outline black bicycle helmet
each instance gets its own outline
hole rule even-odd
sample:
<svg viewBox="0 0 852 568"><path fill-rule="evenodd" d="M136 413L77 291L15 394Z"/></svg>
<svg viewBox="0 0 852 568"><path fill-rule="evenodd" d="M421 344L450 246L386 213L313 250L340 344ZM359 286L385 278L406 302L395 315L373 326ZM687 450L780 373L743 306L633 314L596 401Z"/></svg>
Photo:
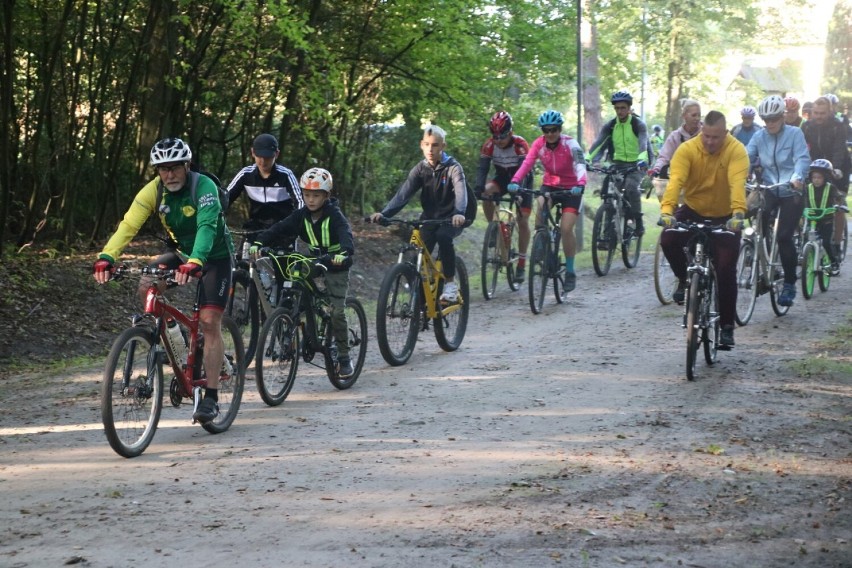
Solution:
<svg viewBox="0 0 852 568"><path fill-rule="evenodd" d="M619 102L626 102L631 106L633 102L633 97L629 92L625 91L616 91L611 97L611 103L614 105Z"/></svg>

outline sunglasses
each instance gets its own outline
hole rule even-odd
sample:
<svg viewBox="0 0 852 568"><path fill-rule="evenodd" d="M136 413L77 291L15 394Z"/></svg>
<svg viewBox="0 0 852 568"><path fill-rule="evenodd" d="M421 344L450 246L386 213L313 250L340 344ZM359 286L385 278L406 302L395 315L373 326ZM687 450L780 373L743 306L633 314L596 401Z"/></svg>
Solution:
<svg viewBox="0 0 852 568"><path fill-rule="evenodd" d="M185 164L181 163L182 164L177 164L170 166L157 166L156 169L158 173L163 174L167 174L174 173L181 170L181 169L185 168Z"/></svg>
<svg viewBox="0 0 852 568"><path fill-rule="evenodd" d="M552 127L542 127L541 130L544 134L550 134L555 133L560 131L560 127L556 126Z"/></svg>
<svg viewBox="0 0 852 568"><path fill-rule="evenodd" d="M772 117L762 117L765 123L774 123L782 120L784 116L776 116Z"/></svg>
<svg viewBox="0 0 852 568"><path fill-rule="evenodd" d="M500 140L504 140L510 136L512 134L508 133L505 133L497 135L492 135L492 139L500 141Z"/></svg>

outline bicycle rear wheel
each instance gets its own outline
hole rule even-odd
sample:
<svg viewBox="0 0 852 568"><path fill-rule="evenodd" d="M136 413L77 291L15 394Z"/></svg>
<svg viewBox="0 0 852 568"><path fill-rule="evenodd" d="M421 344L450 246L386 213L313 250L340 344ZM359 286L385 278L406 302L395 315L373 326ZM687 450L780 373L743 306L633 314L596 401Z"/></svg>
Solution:
<svg viewBox="0 0 852 568"><path fill-rule="evenodd" d="M495 295L497 282L501 266L500 249L498 245L502 240L502 235L500 229L499 221L491 221L487 226L483 243L481 258L481 275L483 295L486 300L492 299Z"/></svg>
<svg viewBox="0 0 852 568"><path fill-rule="evenodd" d="M635 235L635 220L625 217L623 220L623 228L621 248L623 264L628 268L633 268L637 266L641 250L642 236Z"/></svg>
<svg viewBox="0 0 852 568"><path fill-rule="evenodd" d="M592 257L594 270L598 276L603 276L607 274L611 266L616 247L616 233L614 223L614 208L611 204L604 202L598 209L595 215L592 236Z"/></svg>
<svg viewBox="0 0 852 568"><path fill-rule="evenodd" d="M548 258L548 269L552 279L554 295L557 303L562 305L567 295L564 284L564 273L563 262L560 253L562 251L561 238L561 231L557 226L551 230L551 249Z"/></svg>
<svg viewBox="0 0 852 568"><path fill-rule="evenodd" d="M259 309L257 291L248 271L241 268L233 271L233 285L226 312L237 324L245 346L245 366L250 365L254 357L260 329Z"/></svg>
<svg viewBox="0 0 852 568"><path fill-rule="evenodd" d="M758 254L753 241L744 239L742 242L737 262L737 284L736 321L740 326L746 325L752 317L758 295Z"/></svg>
<svg viewBox="0 0 852 568"><path fill-rule="evenodd" d="M260 334L260 342L255 369L255 379L258 391L263 401L270 406L280 405L289 395L296 377L299 361L300 330L298 324L294 322L288 310L283 307L274 311L264 324Z"/></svg>
<svg viewBox="0 0 852 568"><path fill-rule="evenodd" d="M830 270L831 260L827 253L823 249L820 261L820 270L817 275L816 279L821 292L826 292L829 288L831 276L830 275Z"/></svg>
<svg viewBox="0 0 852 568"><path fill-rule="evenodd" d="M466 330L468 320L470 304L468 275L465 264L461 258L456 255L456 271L455 280L458 286L458 301L444 306L440 299L441 290L439 288L436 309L440 315L433 320L435 336L438 344L444 351L455 351L462 343Z"/></svg>
<svg viewBox="0 0 852 568"><path fill-rule="evenodd" d="M699 277L694 273L690 279L686 308L686 369L687 379L691 381L695 379L695 371L700 330L698 325L699 321L700 291L700 286Z"/></svg>
<svg viewBox="0 0 852 568"><path fill-rule="evenodd" d="M131 327L122 332L114 342L106 361L101 388L101 415L105 433L110 445L116 453L128 459L142 454L151 442L156 431L163 404L163 372L160 351L155 342L154 330L146 327Z"/></svg>
<svg viewBox="0 0 852 568"><path fill-rule="evenodd" d="M367 348L367 320L365 311L360 301L354 298L346 298L344 312L346 316L348 335L349 356L353 369L352 375L347 377L339 377L339 367L335 368L333 373L329 374L329 379L332 385L338 389L343 390L347 389L354 385L358 378L363 367Z"/></svg>
<svg viewBox="0 0 852 568"><path fill-rule="evenodd" d="M775 249L771 259L770 265L767 271L768 273L769 288L771 304L773 310L777 316L784 316L789 310L791 306L782 306L777 302L783 288L784 282L783 275L780 266L780 262L777 244L773 241L771 247Z"/></svg>
<svg viewBox="0 0 852 568"><path fill-rule="evenodd" d="M205 430L211 433L222 433L230 427L238 413L244 388L245 372L244 348L238 326L230 317L224 316L221 324L224 347L224 358L220 368L211 371L219 373L218 399L219 413L215 419L201 425Z"/></svg>
<svg viewBox="0 0 852 568"><path fill-rule="evenodd" d="M548 273L547 268L547 263L550 256L550 239L546 230L540 228L534 235L529 262L528 294L530 307L533 314L537 314L541 312L546 290Z"/></svg>
<svg viewBox="0 0 852 568"><path fill-rule="evenodd" d="M658 238L655 249L654 262L654 284L657 297L661 304L666 305L673 303L673 295L677 288L679 281L672 271L661 245L661 238Z"/></svg>
<svg viewBox="0 0 852 568"><path fill-rule="evenodd" d="M721 329L719 308L718 285L715 272L712 269L708 276L707 285L702 298L702 319L704 319L702 329L702 338L705 360L708 365L712 365L717 361L718 349Z"/></svg>
<svg viewBox="0 0 852 568"><path fill-rule="evenodd" d="M386 274L379 292L376 319L376 330L379 349L386 362L393 366L403 365L410 358L416 342L421 315L419 303L420 279L413 266L406 263L393 265Z"/></svg>
<svg viewBox="0 0 852 568"><path fill-rule="evenodd" d="M801 262L801 284L802 294L805 299L811 299L813 295L817 274L815 270L815 265L817 250L815 242L809 242L804 245Z"/></svg>
<svg viewBox="0 0 852 568"><path fill-rule="evenodd" d="M515 280L517 264L519 257L519 232L515 222L506 223L509 237L509 245L506 251L506 274L508 283L510 290L515 291L520 289L521 283Z"/></svg>
<svg viewBox="0 0 852 568"><path fill-rule="evenodd" d="M843 227L843 233L842 238L840 243L840 250L839 261L842 262L845 258L847 253L848 239L848 224L844 222Z"/></svg>

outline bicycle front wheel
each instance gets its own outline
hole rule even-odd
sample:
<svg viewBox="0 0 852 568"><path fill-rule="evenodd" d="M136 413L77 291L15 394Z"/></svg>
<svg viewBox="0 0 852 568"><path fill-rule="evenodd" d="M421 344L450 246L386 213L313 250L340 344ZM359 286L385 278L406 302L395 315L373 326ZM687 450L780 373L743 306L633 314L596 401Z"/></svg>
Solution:
<svg viewBox="0 0 852 568"><path fill-rule="evenodd" d="M623 220L623 231L622 236L623 240L621 245L622 259L626 268L633 268L637 266L641 250L642 236L636 236L635 220L625 217Z"/></svg>
<svg viewBox="0 0 852 568"><path fill-rule="evenodd" d="M254 357L260 330L260 323L257 290L246 269L236 269L233 274L233 287L226 311L227 315L234 319L238 327L245 346L245 366L250 365Z"/></svg>
<svg viewBox="0 0 852 568"><path fill-rule="evenodd" d="M455 351L462 343L466 330L470 305L468 275L465 264L461 258L456 256L456 271L455 280L458 286L458 301L454 303L445 305L438 298L436 309L440 317L433 319L435 336L438 344L444 351Z"/></svg>
<svg viewBox="0 0 852 568"><path fill-rule="evenodd" d="M814 292L815 282L817 277L816 268L817 245L813 242L807 242L804 246L801 263L801 284L802 294L805 299L811 299Z"/></svg>
<svg viewBox="0 0 852 568"><path fill-rule="evenodd" d="M547 260L550 255L550 239L546 230L541 229L536 231L533 239L532 248L529 260L529 277L528 282L529 302L532 313L538 315L542 310L546 289L548 273L547 268Z"/></svg>
<svg viewBox="0 0 852 568"><path fill-rule="evenodd" d="M616 238L614 222L614 208L605 202L601 204L596 213L593 226L592 239L592 257L594 270L598 276L603 276L607 274L611 266L614 254L615 254Z"/></svg>
<svg viewBox="0 0 852 568"><path fill-rule="evenodd" d="M551 238L551 248L549 256L549 265L548 267L552 280L554 295L557 303L562 305L567 295L564 284L564 276L565 272L562 259L560 253L562 249L560 229L557 227L552 229Z"/></svg>
<svg viewBox="0 0 852 568"><path fill-rule="evenodd" d="M101 414L106 436L112 449L121 456L129 458L141 455L149 445L154 437L162 409L163 397L163 368L159 350L156 345L154 331L146 327L131 327L122 332L113 344L105 365L101 389Z"/></svg>
<svg viewBox="0 0 852 568"><path fill-rule="evenodd" d="M267 319L261 331L255 371L255 379L258 391L263 401L270 406L280 405L288 396L294 384L298 368L299 358L300 333L298 323L293 321L288 309L279 307Z"/></svg>
<svg viewBox="0 0 852 568"><path fill-rule="evenodd" d="M658 238L655 250L654 261L654 284L657 297L661 304L666 305L673 303L673 295L677 288L679 281L672 271L661 245L661 238Z"/></svg>
<svg viewBox="0 0 852 568"><path fill-rule="evenodd" d="M695 379L695 371L697 355L699 335L700 335L699 323L700 289L699 277L694 273L690 280L686 306L686 369L687 379L691 381Z"/></svg>
<svg viewBox="0 0 852 568"><path fill-rule="evenodd" d="M365 311L360 301L354 298L346 298L344 312L346 316L348 335L349 356L353 369L352 375L347 377L339 377L339 367L335 368L333 373L328 375L332 385L338 389L343 390L347 389L354 385L358 378L363 367L367 348L367 319Z"/></svg>
<svg viewBox="0 0 852 568"><path fill-rule="evenodd" d="M487 226L481 254L481 275L483 294L485 300L489 300L494 297L501 264L500 253L498 243L502 238L498 221L492 221Z"/></svg>
<svg viewBox="0 0 852 568"><path fill-rule="evenodd" d="M221 327L224 349L223 361L218 369L206 370L208 377L210 372L219 373L218 399L219 415L211 421L201 425L209 433L221 433L227 430L233 422L239 410L243 393L246 367L242 337L235 321L227 316L223 316Z"/></svg>
<svg viewBox="0 0 852 568"><path fill-rule="evenodd" d="M843 231L842 238L840 243L840 250L839 261L842 262L845 258L847 253L848 239L848 226L844 219L843 227Z"/></svg>
<svg viewBox="0 0 852 568"><path fill-rule="evenodd" d="M737 263L737 286L736 321L741 326L746 325L752 317L758 295L758 254L754 242L750 240L742 240Z"/></svg>
<svg viewBox="0 0 852 568"><path fill-rule="evenodd" d="M379 291L376 319L376 330L379 349L386 362L393 366L403 365L410 358L416 342L421 315L419 295L420 279L413 266L405 263L393 265L386 274Z"/></svg>
<svg viewBox="0 0 852 568"><path fill-rule="evenodd" d="M707 278L707 287L702 298L702 338L705 360L708 365L713 365L717 360L719 342L721 329L720 320L718 289L715 271L711 271Z"/></svg>

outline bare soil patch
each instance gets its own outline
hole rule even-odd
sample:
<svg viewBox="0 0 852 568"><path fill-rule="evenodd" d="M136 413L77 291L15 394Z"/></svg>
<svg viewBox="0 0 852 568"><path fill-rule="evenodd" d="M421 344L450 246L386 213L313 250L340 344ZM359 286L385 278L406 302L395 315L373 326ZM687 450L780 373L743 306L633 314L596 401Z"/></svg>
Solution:
<svg viewBox="0 0 852 568"><path fill-rule="evenodd" d="M848 340L850 271L833 280L829 291L806 302L800 298L787 316L775 318L767 298L760 298L753 322L736 332L737 347L711 368L700 363L696 382L684 380L684 346L679 307L659 305L653 293L651 257L647 249L635 271L616 267L603 279L582 268L577 289L561 307L549 298L541 315L531 315L524 294L501 286L497 299L485 303L476 288L467 337L457 353L442 353L430 332L422 334L410 363L402 367L387 367L372 340L364 373L352 390L336 391L320 372L302 364L294 390L282 406L269 409L259 399L249 376L247 395L233 428L215 437L190 424L189 409L166 407L155 441L143 456L129 461L112 454L100 428L98 365L76 365L36 372L6 371L0 381L0 492L0 566L21 567L78 563L95 567L200 565L397 567L402 566L694 566L769 566L848 567L852 558L850 385ZM60 273L74 285L49 283L50 295L2 306L3 362L27 352L46 362L58 353L101 352L132 309L132 289L105 292L89 284L88 259L46 266L43 274ZM370 301L395 242L375 237L384 229L356 226L361 251L375 246L377 269L361 273L358 295ZM54 305L63 318L38 326L38 313ZM10 345L9 314L24 334ZM50 329L54 347L36 347ZM464 255L472 272L479 269L474 253ZM830 340L839 328L847 343Z"/></svg>

